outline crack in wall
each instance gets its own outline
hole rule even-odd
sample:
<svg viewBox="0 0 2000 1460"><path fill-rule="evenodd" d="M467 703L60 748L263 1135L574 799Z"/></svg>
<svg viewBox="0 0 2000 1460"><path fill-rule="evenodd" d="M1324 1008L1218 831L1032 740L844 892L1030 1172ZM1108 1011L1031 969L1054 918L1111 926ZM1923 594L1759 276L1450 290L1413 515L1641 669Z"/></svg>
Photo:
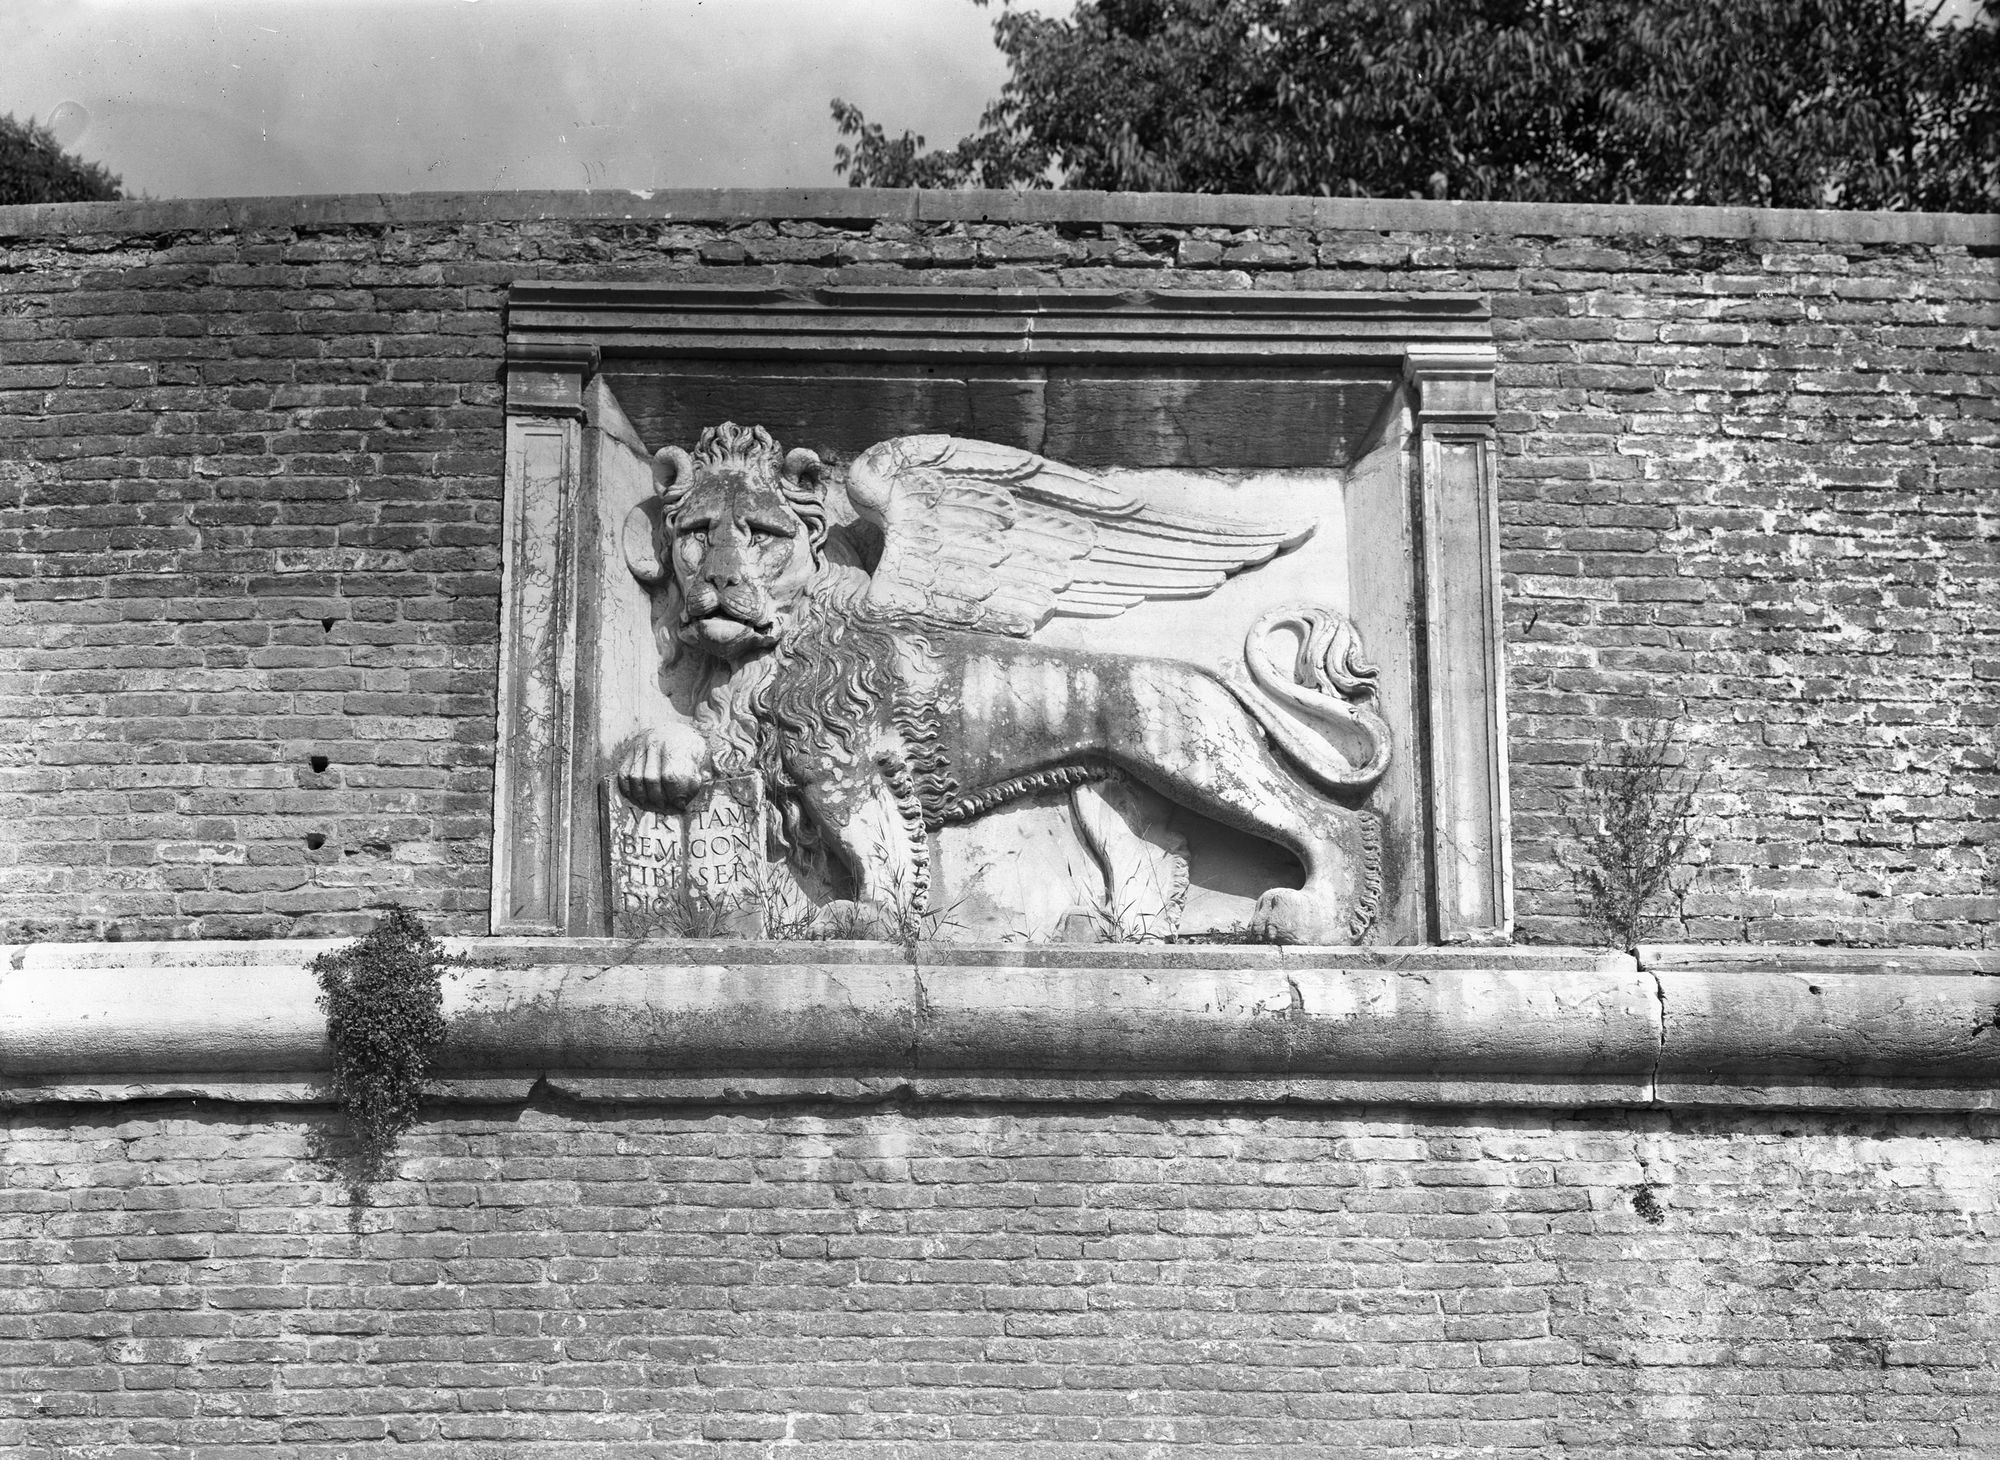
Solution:
<svg viewBox="0 0 2000 1460"><path fill-rule="evenodd" d="M1663 1068L1667 1034L1667 1002L1664 984L1657 971L1640 960L1635 952L1634 957L1639 970L1651 981L1658 1006L1658 1020L1652 1066L1645 1083L1645 1099L1647 1103L1660 1104L1659 1084L1661 1072Z"/></svg>

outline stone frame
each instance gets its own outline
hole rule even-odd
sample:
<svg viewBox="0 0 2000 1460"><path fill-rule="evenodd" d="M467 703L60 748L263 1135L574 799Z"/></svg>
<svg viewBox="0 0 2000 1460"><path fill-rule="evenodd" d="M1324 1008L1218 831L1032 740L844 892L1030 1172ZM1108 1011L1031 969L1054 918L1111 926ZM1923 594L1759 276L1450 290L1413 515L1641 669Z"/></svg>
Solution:
<svg viewBox="0 0 2000 1460"><path fill-rule="evenodd" d="M595 933L592 899L577 890L590 871L569 830L572 809L587 802L594 768L579 769L579 641L590 631L582 514L591 509L590 390L595 376L615 363L704 360L1175 365L1214 367L1283 365L1303 372L1372 369L1394 381L1411 423L1405 472L1415 581L1419 818L1425 829L1424 919L1430 939L1443 943L1497 943L1511 936L1512 904L1494 440L1496 350L1483 297L1451 293L1411 295L1290 291L831 286L818 288L520 281L508 294L502 613L490 926L494 934L557 936Z"/></svg>

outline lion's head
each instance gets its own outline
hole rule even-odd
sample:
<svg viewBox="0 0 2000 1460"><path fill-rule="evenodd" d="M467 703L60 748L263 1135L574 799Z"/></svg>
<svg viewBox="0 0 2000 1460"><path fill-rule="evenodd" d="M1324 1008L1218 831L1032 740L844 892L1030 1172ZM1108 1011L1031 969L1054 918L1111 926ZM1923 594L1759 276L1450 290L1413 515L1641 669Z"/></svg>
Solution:
<svg viewBox="0 0 2000 1460"><path fill-rule="evenodd" d="M823 569L827 523L821 459L805 448L783 453L764 429L727 423L703 431L692 453L669 445L654 456L656 501L634 513L626 532L626 557L633 574L649 586L665 582L675 589L670 630L675 641L733 661L775 646L784 638L790 617Z"/></svg>

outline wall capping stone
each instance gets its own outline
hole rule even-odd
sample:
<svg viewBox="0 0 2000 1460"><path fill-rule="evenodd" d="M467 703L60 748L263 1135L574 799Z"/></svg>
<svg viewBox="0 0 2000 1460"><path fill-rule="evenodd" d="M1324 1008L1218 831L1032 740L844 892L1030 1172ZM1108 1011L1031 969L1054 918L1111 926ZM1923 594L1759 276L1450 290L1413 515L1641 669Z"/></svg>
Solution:
<svg viewBox="0 0 2000 1460"><path fill-rule="evenodd" d="M2000 216L1938 213L1133 193L887 190L836 188L627 191L525 191L311 195L0 206L0 239L122 234L551 221L725 223L777 219L839 223L883 222L1287 228L1565 237L1632 234L1876 244L2000 247Z"/></svg>
<svg viewBox="0 0 2000 1460"><path fill-rule="evenodd" d="M1642 948L1639 955L1547 947L1292 949L1204 946L1088 948L861 944L625 943L601 939L476 938L448 940L469 962L445 986L450 1035L439 1092L458 1099L520 1101L539 1086L584 1100L830 1099L1271 1101L1568 1107L1577 1105L2000 1109L2000 953L1743 947ZM310 960L337 940L251 943L41 944L0 949L0 1105L194 1097L267 1102L325 1102L328 1059Z"/></svg>

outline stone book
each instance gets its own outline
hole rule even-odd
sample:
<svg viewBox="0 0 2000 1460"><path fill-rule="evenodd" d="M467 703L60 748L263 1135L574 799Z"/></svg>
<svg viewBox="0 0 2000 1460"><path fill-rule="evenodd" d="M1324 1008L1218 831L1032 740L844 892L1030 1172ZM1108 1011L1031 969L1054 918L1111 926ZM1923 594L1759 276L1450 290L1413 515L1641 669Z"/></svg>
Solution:
<svg viewBox="0 0 2000 1460"><path fill-rule="evenodd" d="M602 784L613 935L618 937L755 938L766 935L762 786L755 776L714 782L680 814L663 814L632 804L609 778Z"/></svg>

